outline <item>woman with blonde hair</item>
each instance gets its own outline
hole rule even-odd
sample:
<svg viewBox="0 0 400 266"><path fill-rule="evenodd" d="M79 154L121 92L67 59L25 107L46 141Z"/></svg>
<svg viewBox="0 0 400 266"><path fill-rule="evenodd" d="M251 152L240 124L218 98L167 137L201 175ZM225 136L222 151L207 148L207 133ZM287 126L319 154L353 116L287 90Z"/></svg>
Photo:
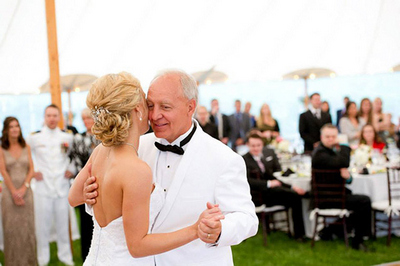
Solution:
<svg viewBox="0 0 400 266"><path fill-rule="evenodd" d="M160 186L152 183L152 175L150 167L138 157L139 136L145 133L148 129L148 111L144 93L138 80L127 73L105 75L100 78L93 84L87 97L87 105L92 111L95 121L92 131L102 143L96 147L85 166L78 175L69 193L69 202L73 207L84 203L83 192L84 183L90 175L90 168L98 186L97 191L92 193L98 193L93 209L94 230L92 244L84 265L154 265L154 260L150 255L162 253L186 244L198 238L197 232L199 220L206 215L214 215L216 220L224 219L218 207L203 212L196 223L174 232L159 234L148 234L155 219L163 206L165 199L165 192Z"/></svg>
<svg viewBox="0 0 400 266"><path fill-rule="evenodd" d="M261 108L260 110L260 114L256 122L256 127L262 132L262 136L266 138L268 143L273 139L274 139L280 135L280 131L278 122L273 118L271 112L270 108L268 104L264 103Z"/></svg>

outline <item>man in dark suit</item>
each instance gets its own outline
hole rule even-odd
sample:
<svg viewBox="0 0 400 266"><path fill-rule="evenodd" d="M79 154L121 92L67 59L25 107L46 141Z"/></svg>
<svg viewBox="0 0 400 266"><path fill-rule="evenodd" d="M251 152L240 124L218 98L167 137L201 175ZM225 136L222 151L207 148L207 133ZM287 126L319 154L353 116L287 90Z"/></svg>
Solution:
<svg viewBox="0 0 400 266"><path fill-rule="evenodd" d="M310 96L310 101L311 105L309 110L305 112L300 115L299 124L299 132L301 137L304 141L304 153L311 153L313 149L317 146L320 139L320 130L322 126L328 123L332 123L332 120L330 114L321 111L321 102L319 93L315 93Z"/></svg>
<svg viewBox="0 0 400 266"><path fill-rule="evenodd" d="M338 132L337 128L331 124L326 124L321 130L321 142L312 154L312 167L316 169L340 169L340 176L337 177L346 179L346 183L351 183L352 178L348 169L350 160L350 155L351 149L345 145L339 145L337 140ZM355 231L355 236L352 242L352 247L356 249L368 250L363 243L363 236L370 236L371 230L371 202L369 197L364 195L352 195L350 190L346 190L346 209L354 211L350 217L352 219Z"/></svg>
<svg viewBox="0 0 400 266"><path fill-rule="evenodd" d="M263 204L268 206L279 205L283 205L292 209L292 214L294 229L294 235L296 239L302 239L305 233L304 228L304 224L302 212L302 203L301 196L305 194L304 190L294 186L290 186L277 180L273 175L274 172L281 171L281 167L275 153L272 149L266 148L263 149L263 141L260 135L256 134L250 134L247 140L247 144L250 151L243 156L246 164L248 181L250 185L253 200L256 206Z"/></svg>
<svg viewBox="0 0 400 266"><path fill-rule="evenodd" d="M249 115L245 113L241 112L241 101L236 99L235 104L235 113L229 116L230 132L230 136L229 141L230 139L232 149L235 151L237 146L244 145L246 140L246 135L247 133L250 129L251 125L251 121Z"/></svg>
<svg viewBox="0 0 400 266"><path fill-rule="evenodd" d="M219 103L217 99L213 99L211 102L211 109L210 116L209 118L211 123L215 124L218 130L218 139L222 141L224 144L228 144L230 131L230 127L228 117L227 115L221 113L219 109Z"/></svg>

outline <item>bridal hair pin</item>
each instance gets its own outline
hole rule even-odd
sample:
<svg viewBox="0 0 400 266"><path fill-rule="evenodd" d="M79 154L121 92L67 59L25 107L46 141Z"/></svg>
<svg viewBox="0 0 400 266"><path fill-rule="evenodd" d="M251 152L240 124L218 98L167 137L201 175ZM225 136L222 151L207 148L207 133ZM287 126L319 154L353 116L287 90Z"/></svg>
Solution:
<svg viewBox="0 0 400 266"><path fill-rule="evenodd" d="M100 115L109 114L110 114L112 113L103 107L101 107L95 106L94 109L91 110L92 116L94 118L95 122L98 122L98 119Z"/></svg>

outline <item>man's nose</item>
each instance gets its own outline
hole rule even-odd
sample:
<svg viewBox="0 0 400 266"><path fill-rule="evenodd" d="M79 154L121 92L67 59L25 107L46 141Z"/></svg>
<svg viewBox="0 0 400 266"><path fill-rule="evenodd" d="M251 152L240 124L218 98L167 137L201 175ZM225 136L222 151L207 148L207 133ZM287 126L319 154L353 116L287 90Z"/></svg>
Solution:
<svg viewBox="0 0 400 266"><path fill-rule="evenodd" d="M162 115L159 108L154 106L152 110L149 110L149 120L157 120L161 118L162 116Z"/></svg>

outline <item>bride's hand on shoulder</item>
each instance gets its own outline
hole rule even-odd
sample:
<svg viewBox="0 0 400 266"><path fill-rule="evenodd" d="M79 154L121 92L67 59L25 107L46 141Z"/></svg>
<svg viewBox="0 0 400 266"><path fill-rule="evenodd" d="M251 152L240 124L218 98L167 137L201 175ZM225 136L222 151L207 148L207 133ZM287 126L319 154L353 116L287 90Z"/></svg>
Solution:
<svg viewBox="0 0 400 266"><path fill-rule="evenodd" d="M203 211L199 218L197 222L197 235L203 242L208 243L215 243L218 239L221 232L222 226L220 221L226 217L222 213L220 209L218 204L212 204L208 202L207 205L207 210Z"/></svg>

